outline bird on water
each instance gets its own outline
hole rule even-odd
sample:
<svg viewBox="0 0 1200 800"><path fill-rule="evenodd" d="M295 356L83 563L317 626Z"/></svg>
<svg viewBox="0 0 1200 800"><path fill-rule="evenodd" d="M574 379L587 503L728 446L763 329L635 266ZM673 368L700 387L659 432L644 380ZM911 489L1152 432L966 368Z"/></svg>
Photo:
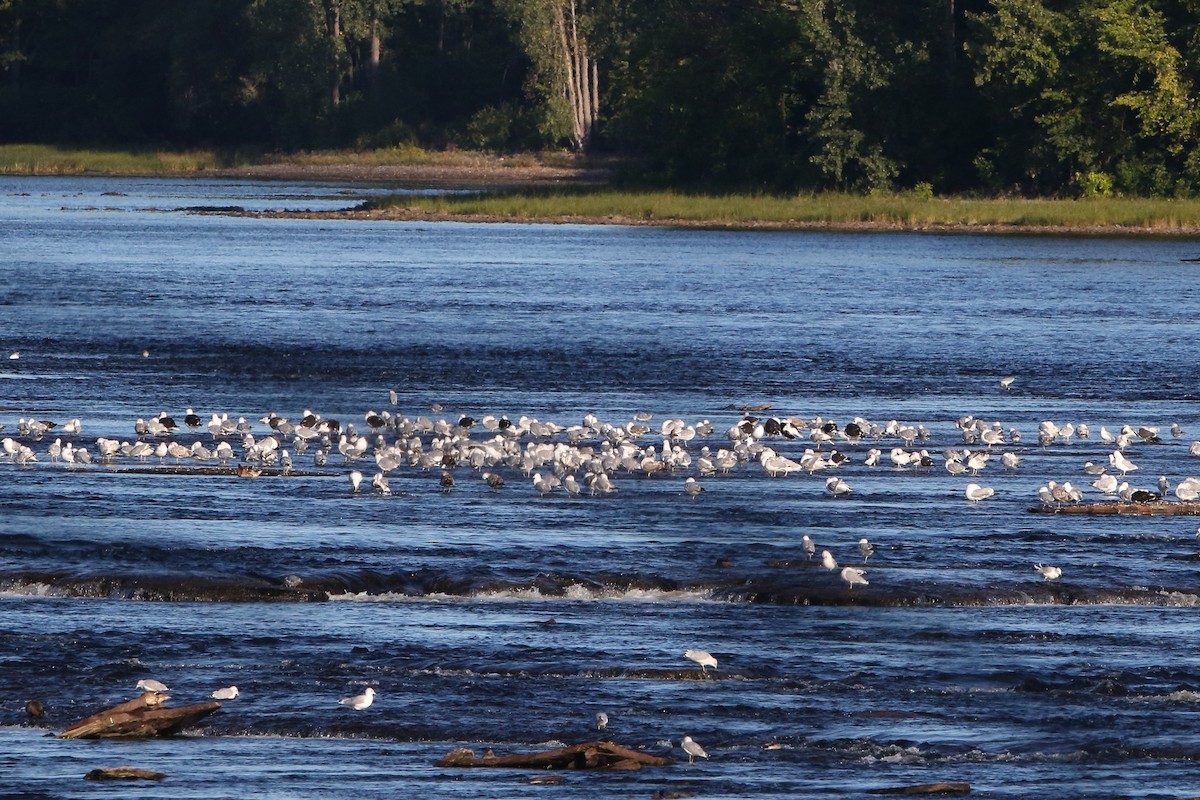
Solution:
<svg viewBox="0 0 1200 800"><path fill-rule="evenodd" d="M356 710L363 710L369 707L373 702L376 691L371 687L367 687L362 694L342 699L338 701L339 704L347 706Z"/></svg>

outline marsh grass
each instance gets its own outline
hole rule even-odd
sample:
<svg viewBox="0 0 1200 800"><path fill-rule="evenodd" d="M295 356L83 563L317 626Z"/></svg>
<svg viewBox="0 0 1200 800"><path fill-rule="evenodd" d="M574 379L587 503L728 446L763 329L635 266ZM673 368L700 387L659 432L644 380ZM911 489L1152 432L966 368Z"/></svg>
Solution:
<svg viewBox="0 0 1200 800"><path fill-rule="evenodd" d="M108 150L72 149L43 145L8 144L0 146L0 174L49 175L69 175L91 173L151 175L184 174L227 165L228 157L220 157L209 151L170 152L151 150Z"/></svg>
<svg viewBox="0 0 1200 800"><path fill-rule="evenodd" d="M80 174L186 176L207 170L279 165L301 167L435 166L449 168L470 168L486 166L502 166L516 169L541 165L572 167L571 157L563 154L527 154L505 157L473 151L432 151L409 145L367 150L343 150L288 153L266 153L248 150L230 151L195 150L191 151L74 149L45 145L9 144L0 146L0 174L43 175L76 175Z"/></svg>
<svg viewBox="0 0 1200 800"><path fill-rule="evenodd" d="M831 193L781 197L753 195L694 195L665 192L623 192L604 189L575 189L571 190L533 190L500 193L399 198L394 201L377 201L375 206L404 205L438 213L531 219L570 218L694 223L737 226L760 224L785 226L789 224L836 225L871 224L902 227L1019 226L1077 228L1125 228L1148 229L1165 232L1200 227L1200 200L1114 198L1074 200L928 198L907 194L873 195L867 196Z"/></svg>

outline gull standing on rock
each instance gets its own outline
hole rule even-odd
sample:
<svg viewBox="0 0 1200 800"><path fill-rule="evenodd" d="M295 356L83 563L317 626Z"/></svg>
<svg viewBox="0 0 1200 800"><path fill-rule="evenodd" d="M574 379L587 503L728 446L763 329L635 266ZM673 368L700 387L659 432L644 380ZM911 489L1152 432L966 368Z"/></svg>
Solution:
<svg viewBox="0 0 1200 800"><path fill-rule="evenodd" d="M1037 572L1047 581L1058 579L1062 574L1062 570L1058 567L1038 564L1034 566L1034 570Z"/></svg>
<svg viewBox="0 0 1200 800"><path fill-rule="evenodd" d="M698 649L689 649L684 652L685 658L693 661L699 665L703 674L706 674L706 666L710 666L715 669L718 665L716 658L706 651Z"/></svg>
<svg viewBox="0 0 1200 800"><path fill-rule="evenodd" d="M801 544L806 560L811 559L815 553L815 544L807 534L802 535L802 542Z"/></svg>
<svg viewBox="0 0 1200 800"><path fill-rule="evenodd" d="M843 581L847 583L848 588L852 589L855 584L864 585L868 585L868 581L865 579L863 570L855 567L846 566L842 569L840 574Z"/></svg>
<svg viewBox="0 0 1200 800"><path fill-rule="evenodd" d="M829 550L822 550L821 559L822 567L829 571L837 570L838 566L837 561Z"/></svg>
<svg viewBox="0 0 1200 800"><path fill-rule="evenodd" d="M680 746L688 755L689 759L689 764L694 763L694 758L697 757L708 759L709 757L703 748L689 736L685 735L681 741Z"/></svg>

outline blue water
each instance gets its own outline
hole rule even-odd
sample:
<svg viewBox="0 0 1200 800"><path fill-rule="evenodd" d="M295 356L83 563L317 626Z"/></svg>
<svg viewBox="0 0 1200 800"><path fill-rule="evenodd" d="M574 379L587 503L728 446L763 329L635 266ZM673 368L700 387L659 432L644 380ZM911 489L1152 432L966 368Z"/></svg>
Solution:
<svg viewBox="0 0 1200 800"><path fill-rule="evenodd" d="M188 212L196 208L341 209L394 187L167 180L0 178L0 357L0 432L35 453L35 462L0 461L0 792L91 799L113 790L81 779L94 766L138 765L171 774L166 784L120 786L122 796L524 797L547 790L568 797L645 797L662 789L709 797L857 796L867 789L944 781L971 782L976 797L1176 797L1195 792L1200 748L1190 734L1200 699L1196 518L1037 514L1039 485L1069 480L1097 502L1083 462L1109 463L1099 428L1159 426L1159 438L1129 444L1133 489L1200 474L1188 447L1200 436L1197 281L1191 242L1144 239L685 231L643 228L261 219ZM442 468L404 465L389 471L390 495L371 488L377 449L410 438L400 421L525 416L575 427L589 414L616 427L652 414L634 448L663 450L662 420L711 421L714 431L686 443L691 466L649 475L614 469L614 496L539 495L515 459L488 468L507 482L493 491L463 462L448 493L437 484ZM332 435L323 467L283 434L294 468L243 481L228 473L247 456L242 434L225 437L237 455L228 466L167 456L67 465L49 455L54 440L95 451L99 436L136 443L135 422L169 412L181 430L143 440L215 447L214 436L182 424L189 406L207 423L213 413L245 418L257 442L270 434L269 413L297 423L307 409L367 436L368 452L348 465ZM909 445L892 435L831 444L851 459L839 467L771 479L753 458L699 482L707 491L693 500L682 489L701 454L733 446L727 431L757 405L757 418L923 424L930 435ZM182 737L146 742L74 742L43 736L136 694L134 683L149 676L169 684L174 706L205 701L213 689L236 683L242 694ZM632 773L571 773L560 788L531 788L523 771L441 769L432 764L453 747L521 753L600 737L675 758L675 766ZM1020 431L977 476L948 474L943 450L967 448L955 421L967 414ZM856 541L869 537L868 585L851 588L802 554L803 533L843 564L863 566ZM1038 444L1041 421L1090 425L1090 438ZM886 456L893 447L929 452L933 467L896 470ZM764 436L759 443L796 460L813 441ZM690 647L712 651L720 666L704 676L681 654ZM456 445L460 454L498 435L476 422ZM689 733L712 757L690 766L677 744ZM336 703L368 685L379 695L363 712ZM968 481L995 488L996 496L972 505L963 492ZM41 436L18 432L29 418L57 423ZM589 428L577 444L601 453L603 435ZM367 412L386 412L396 424L372 432ZM848 498L824 490L833 474L852 485ZM1063 577L1044 582L1033 565L1059 565ZM43 722L26 718L30 699L47 705ZM1025 458L1015 471L1000 468L1003 450ZM879 467L864 465L869 447L884 451ZM366 476L357 494L346 477L355 468ZM593 728L598 710L612 720L603 735ZM536 438L507 436L517 453ZM571 445L566 430L540 440Z"/></svg>

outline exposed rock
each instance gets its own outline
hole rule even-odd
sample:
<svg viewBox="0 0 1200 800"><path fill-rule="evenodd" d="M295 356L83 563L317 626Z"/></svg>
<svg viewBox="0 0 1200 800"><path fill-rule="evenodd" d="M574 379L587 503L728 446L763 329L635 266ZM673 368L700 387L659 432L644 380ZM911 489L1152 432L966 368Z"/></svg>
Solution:
<svg viewBox="0 0 1200 800"><path fill-rule="evenodd" d="M441 767L487 767L553 769L619 769L624 770L639 769L643 766L667 766L674 763L668 759L639 752L608 742L593 741L541 752L497 757L490 752L482 758L476 758L472 750L464 748L452 750L434 765Z"/></svg>
<svg viewBox="0 0 1200 800"><path fill-rule="evenodd" d="M1098 501L1089 503L1065 505L1045 505L1033 507L1029 510L1038 513L1063 514L1156 516L1200 515L1200 502L1170 502L1164 501L1144 502Z"/></svg>
<svg viewBox="0 0 1200 800"><path fill-rule="evenodd" d="M84 780L162 780L170 776L166 774L134 767L116 767L114 768L96 768L85 774Z"/></svg>

